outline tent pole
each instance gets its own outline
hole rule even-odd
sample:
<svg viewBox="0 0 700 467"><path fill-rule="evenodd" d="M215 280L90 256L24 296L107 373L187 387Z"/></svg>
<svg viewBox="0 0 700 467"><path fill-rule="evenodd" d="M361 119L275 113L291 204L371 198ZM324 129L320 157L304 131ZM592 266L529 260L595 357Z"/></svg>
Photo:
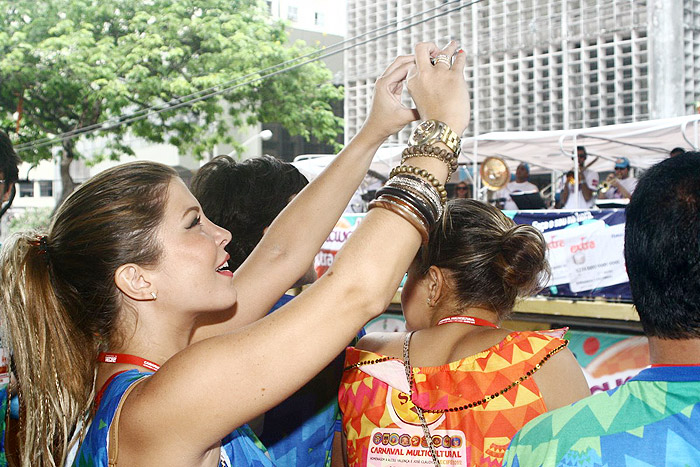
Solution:
<svg viewBox="0 0 700 467"><path fill-rule="evenodd" d="M574 144L573 149L572 158L574 165L574 190L573 195L575 198L575 202L574 206L576 210L580 209L579 202L579 179L580 175L579 170L577 147L577 134L573 134L573 141Z"/></svg>
<svg viewBox="0 0 700 467"><path fill-rule="evenodd" d="M552 170L550 173L551 188L550 193L551 206L556 206L556 195L557 183L558 177L555 170Z"/></svg>
<svg viewBox="0 0 700 467"><path fill-rule="evenodd" d="M480 129L479 120L480 111L479 98L479 61L478 20L478 14L479 2L472 3L471 11L472 21L472 56L474 61L473 66L472 117L474 125L473 158L473 199L480 200L481 177L478 168L478 155L477 157L478 146L477 137L478 139Z"/></svg>

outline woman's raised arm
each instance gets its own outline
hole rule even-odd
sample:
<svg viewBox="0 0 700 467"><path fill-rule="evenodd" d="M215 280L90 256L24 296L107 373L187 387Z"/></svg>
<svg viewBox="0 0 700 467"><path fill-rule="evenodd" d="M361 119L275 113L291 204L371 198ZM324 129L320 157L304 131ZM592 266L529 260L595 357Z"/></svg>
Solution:
<svg viewBox="0 0 700 467"><path fill-rule="evenodd" d="M415 225L389 209L372 209L339 253L329 271L301 295L271 315L237 331L198 342L173 357L152 377L134 390L124 407L121 432L128 431L129 436L120 440L127 451L143 453L142 464L157 459L164 461L176 454L180 463L202 459L202 453L211 452L213 443L250 419L276 405L304 384L338 354L364 323L384 310L421 243L421 235ZM423 118L432 118L449 124L460 135L468 125L469 105L463 73L465 58L460 50L451 69L429 59L440 51L434 44L420 44L416 49L416 65L408 75L408 86ZM448 171L446 163L431 157L411 158L411 165L429 171L441 182L445 181ZM444 51L450 55L455 51L449 47Z"/></svg>
<svg viewBox="0 0 700 467"><path fill-rule="evenodd" d="M406 75L415 62L414 55L397 57L376 82L374 99L370 113L361 130L322 173L300 193L275 220L251 255L235 272L234 283L238 291L238 301L234 309L216 316L207 317L210 322L197 328L194 341L233 330L263 317L280 297L306 271L362 180L368 169L374 154L387 137L401 130L408 123L418 118L417 112L401 104L401 95Z"/></svg>

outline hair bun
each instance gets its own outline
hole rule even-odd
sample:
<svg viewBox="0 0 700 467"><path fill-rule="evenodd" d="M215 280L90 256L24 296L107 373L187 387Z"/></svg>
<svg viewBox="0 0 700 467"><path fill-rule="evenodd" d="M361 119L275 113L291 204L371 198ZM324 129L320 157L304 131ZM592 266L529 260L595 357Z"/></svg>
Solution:
<svg viewBox="0 0 700 467"><path fill-rule="evenodd" d="M501 253L503 258L502 267L502 275L504 283L518 289L518 296L527 296L541 289L550 277L549 265L546 258L546 243L542 234L536 229L529 225L515 225L501 235Z"/></svg>

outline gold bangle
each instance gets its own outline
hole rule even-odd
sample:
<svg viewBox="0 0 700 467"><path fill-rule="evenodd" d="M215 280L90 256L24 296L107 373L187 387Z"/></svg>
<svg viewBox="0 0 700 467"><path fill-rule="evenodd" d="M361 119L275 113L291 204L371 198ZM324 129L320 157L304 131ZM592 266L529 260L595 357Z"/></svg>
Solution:
<svg viewBox="0 0 700 467"><path fill-rule="evenodd" d="M400 166L394 167L390 173L390 178L400 174L413 174L425 179L434 186L440 195L441 202L444 206L447 200L447 192L443 184L433 175L426 170L411 166L402 165Z"/></svg>
<svg viewBox="0 0 700 467"><path fill-rule="evenodd" d="M434 211L436 219L440 219L444 210L441 200L440 195L434 186L420 177L410 176L405 174L392 177L385 185L385 187L394 187L408 191L422 198L431 208Z"/></svg>
<svg viewBox="0 0 700 467"><path fill-rule="evenodd" d="M419 232L423 245L427 244L429 239L429 233L426 225L422 223L420 219L412 212L408 211L405 207L394 202L380 198L370 202L368 206L368 210L378 207L388 210L400 216L412 225Z"/></svg>
<svg viewBox="0 0 700 467"><path fill-rule="evenodd" d="M431 229L431 225L427 218L425 214L420 212L417 207L413 205L407 200L401 198L395 195L386 193L382 195L377 199L384 201L392 202L402 208L416 218L421 224L428 233Z"/></svg>

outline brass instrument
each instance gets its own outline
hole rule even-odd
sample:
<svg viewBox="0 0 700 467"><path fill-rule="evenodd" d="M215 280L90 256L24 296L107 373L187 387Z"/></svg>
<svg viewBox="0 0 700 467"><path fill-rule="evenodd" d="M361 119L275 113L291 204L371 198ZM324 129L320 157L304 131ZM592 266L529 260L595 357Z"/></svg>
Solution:
<svg viewBox="0 0 700 467"><path fill-rule="evenodd" d="M575 181L575 175L573 170L566 173L566 183L573 185Z"/></svg>
<svg viewBox="0 0 700 467"><path fill-rule="evenodd" d="M492 191L497 191L504 187L510 179L510 172L508 166L502 158L494 157L487 157L482 164L480 169L480 173L483 185Z"/></svg>
<svg viewBox="0 0 700 467"><path fill-rule="evenodd" d="M606 193L611 187L612 180L616 178L614 174L609 174L607 178L602 182L598 188L597 193L598 195L602 195Z"/></svg>
<svg viewBox="0 0 700 467"><path fill-rule="evenodd" d="M573 186L575 179L574 169L573 169L566 173L565 179L566 183L572 184ZM579 176L581 177L584 171L588 169L600 159L597 155L596 157L582 168L579 171ZM607 192L607 187L606 190Z"/></svg>

